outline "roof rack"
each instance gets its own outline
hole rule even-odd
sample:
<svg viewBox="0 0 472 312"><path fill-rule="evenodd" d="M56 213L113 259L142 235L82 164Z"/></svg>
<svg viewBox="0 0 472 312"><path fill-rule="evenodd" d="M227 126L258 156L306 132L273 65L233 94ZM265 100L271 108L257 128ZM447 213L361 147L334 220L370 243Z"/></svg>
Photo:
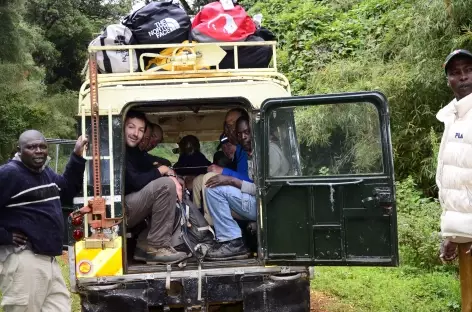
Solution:
<svg viewBox="0 0 472 312"><path fill-rule="evenodd" d="M89 53L95 53L101 51L127 51L130 56L135 55L140 55L138 63L139 63L137 72L133 70L133 62L130 62L130 66L129 71L122 73L98 73L98 83L117 83L129 81L186 79L201 78L248 77L248 79L275 80L286 87L288 85L288 81L285 76L277 71L276 41L256 41L254 42L226 42L204 43L157 44L141 45L128 45L106 46L100 47L91 45L88 49ZM272 50L272 60L270 64L267 68L239 68L240 56L238 52L241 47L257 47L259 46L271 46ZM220 69L218 65L228 50L234 50L234 63L232 68ZM163 70L161 65L156 68L146 68L144 61L144 57L157 57L166 61L163 63L167 70ZM88 72L88 61L84 68L83 73L86 78L82 90L87 89L89 77ZM163 56L157 53L169 48L174 48L173 53ZM209 59L214 60L214 64L207 64ZM187 53L179 53L186 49ZM182 71L182 67L190 69ZM138 54L144 49L145 53Z"/></svg>

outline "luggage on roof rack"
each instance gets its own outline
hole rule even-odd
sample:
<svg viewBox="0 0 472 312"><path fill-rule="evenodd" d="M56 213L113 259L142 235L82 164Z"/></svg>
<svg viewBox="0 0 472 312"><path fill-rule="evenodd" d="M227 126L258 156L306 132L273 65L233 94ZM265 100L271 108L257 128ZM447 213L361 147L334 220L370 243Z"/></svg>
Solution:
<svg viewBox="0 0 472 312"><path fill-rule="evenodd" d="M108 51L104 50L97 53L97 64L101 73L120 73L129 72L130 68L130 62L132 62L132 67L133 71L138 71L138 62L136 53L132 53L130 61L129 50L110 50ZM100 47L135 44L135 40L130 29L123 25L119 24L113 24L106 27L102 33L91 42L89 46L95 46Z"/></svg>
<svg viewBox="0 0 472 312"><path fill-rule="evenodd" d="M179 43L189 39L191 25L190 18L186 12L178 4L174 4L172 0L165 0L167 1L152 2L128 15L123 21L123 24L131 30L138 44L152 44Z"/></svg>

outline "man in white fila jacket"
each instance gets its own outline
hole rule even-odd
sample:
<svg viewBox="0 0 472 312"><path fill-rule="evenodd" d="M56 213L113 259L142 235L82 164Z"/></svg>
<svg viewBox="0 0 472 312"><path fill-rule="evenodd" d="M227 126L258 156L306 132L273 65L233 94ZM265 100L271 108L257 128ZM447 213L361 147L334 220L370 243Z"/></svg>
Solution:
<svg viewBox="0 0 472 312"><path fill-rule="evenodd" d="M444 240L441 247L441 259L449 261L457 257L457 244L472 242L472 94L472 53L466 50L456 50L448 55L443 66L447 76L447 83L454 93L455 98L437 113L437 119L445 124L445 128L441 142L438 158L438 164L436 176L436 181L439 191L439 198L443 211L441 218L441 230Z"/></svg>

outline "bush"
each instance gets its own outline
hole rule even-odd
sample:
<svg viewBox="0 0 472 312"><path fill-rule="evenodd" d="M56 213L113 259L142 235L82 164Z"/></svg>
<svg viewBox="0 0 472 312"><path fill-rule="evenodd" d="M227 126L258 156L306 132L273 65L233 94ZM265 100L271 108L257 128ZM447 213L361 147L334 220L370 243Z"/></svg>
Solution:
<svg viewBox="0 0 472 312"><path fill-rule="evenodd" d="M437 199L427 198L422 197L422 193L416 189L416 184L411 176L405 180L396 183L396 195L398 219L398 231L400 255L400 260L403 265L407 265L425 269L432 269L437 266L442 265L439 256L440 232L440 216L442 211Z"/></svg>
<svg viewBox="0 0 472 312"><path fill-rule="evenodd" d="M435 195L434 170L429 170L435 166L430 147L430 128L438 135L442 132L442 124L436 120L435 113L452 99L452 94L445 82L444 71L441 66L447 54L455 48L472 48L472 27L469 19L472 9L472 0L451 1L451 10L447 10L443 0L323 0L319 1L245 0L243 2L251 14L260 13L264 14L263 25L275 33L279 44L278 57L278 69L288 76L294 95L301 95L376 90L380 90L387 96L390 106L392 137L396 162L395 171L397 178L406 179L410 174L426 194Z"/></svg>

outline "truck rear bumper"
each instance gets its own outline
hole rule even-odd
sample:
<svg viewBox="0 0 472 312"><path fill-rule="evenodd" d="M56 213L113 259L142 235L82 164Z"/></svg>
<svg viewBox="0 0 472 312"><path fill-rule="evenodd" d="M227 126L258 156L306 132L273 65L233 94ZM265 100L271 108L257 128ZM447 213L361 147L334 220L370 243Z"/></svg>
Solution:
<svg viewBox="0 0 472 312"><path fill-rule="evenodd" d="M292 273L281 275L273 275L261 273L212 276L203 276L199 287L199 278L191 277L172 278L170 282L165 279L160 279L124 282L120 284L82 287L79 292L83 312L110 311L132 311L136 312L161 311L170 311L169 309L177 308L181 311L190 311L194 310L208 311L210 306L235 303L245 311L272 311L309 312L309 278L307 269L304 273Z"/></svg>

